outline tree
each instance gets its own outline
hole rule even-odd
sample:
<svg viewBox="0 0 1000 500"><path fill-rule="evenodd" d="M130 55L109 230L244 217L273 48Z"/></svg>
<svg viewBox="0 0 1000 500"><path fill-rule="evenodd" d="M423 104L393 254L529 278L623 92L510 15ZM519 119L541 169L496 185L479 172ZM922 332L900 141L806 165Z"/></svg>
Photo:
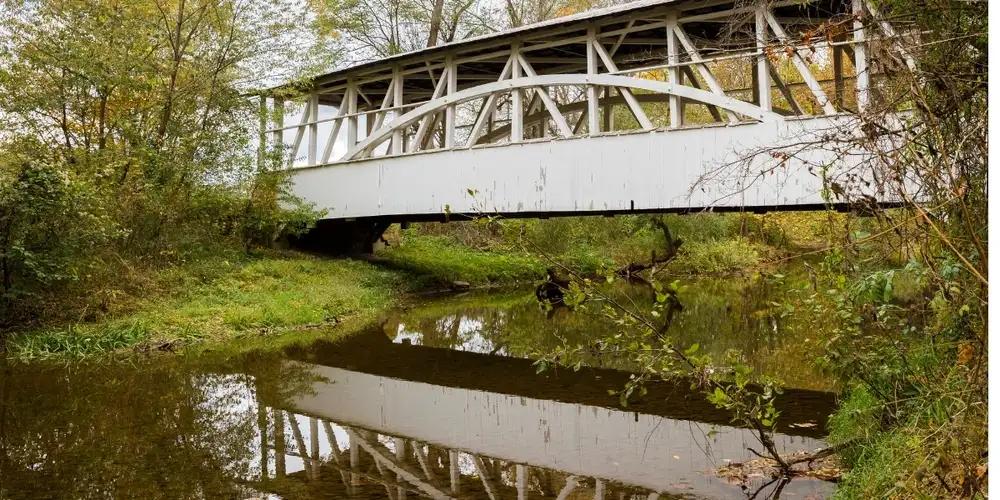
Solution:
<svg viewBox="0 0 1000 500"><path fill-rule="evenodd" d="M279 196L281 175L256 161L257 105L246 94L267 81L270 67L285 65L307 71L330 53L312 52L304 55L282 41L295 37L301 11L291 2L263 4L247 0L138 0L41 1L4 4L10 13L0 21L0 31L9 36L0 48L1 113L5 119L4 137L0 138L2 218L8 237L0 242L0 255L7 263L5 291L37 289L44 281L41 274L27 271L42 257L54 257L53 239L44 239L42 248L28 241L49 233L56 241L85 228L88 220L100 221L103 238L74 250L65 247L58 268L47 266L44 276L78 277L84 275L76 264L101 260L101 253L138 257L215 247L221 241L243 241L245 227L260 227L260 220L301 220L296 200L290 199L291 212L276 203L251 205L269 210L246 210L248 200L260 195L261 176L270 176L271 194ZM48 205L80 207L29 214L18 203L28 197Z"/></svg>
<svg viewBox="0 0 1000 500"><path fill-rule="evenodd" d="M889 0L869 4L866 12L839 20L852 30L864 28L868 43L870 90L854 104L854 115L845 124L811 138L801 137L793 147L762 148L732 167L744 172L753 161L757 170L773 165L808 165L809 155L818 151L833 152L833 160L816 170L824 179L828 201L853 204L863 213L873 215L868 231L857 230L827 250L817 281L823 290L801 290L789 296L790 306L805 306L806 315L838 318L833 329L821 329L827 351L821 363L846 381L843 407L833 419L833 441L850 444L841 455L856 470L840 484L853 497L879 497L888 495L970 497L984 494L986 440L987 274L988 237L987 232L988 131L987 110L987 2ZM901 210L885 212L871 206L871 194L899 199ZM896 286L905 275L917 292L901 296ZM824 33L803 33L805 43L821 44Z"/></svg>

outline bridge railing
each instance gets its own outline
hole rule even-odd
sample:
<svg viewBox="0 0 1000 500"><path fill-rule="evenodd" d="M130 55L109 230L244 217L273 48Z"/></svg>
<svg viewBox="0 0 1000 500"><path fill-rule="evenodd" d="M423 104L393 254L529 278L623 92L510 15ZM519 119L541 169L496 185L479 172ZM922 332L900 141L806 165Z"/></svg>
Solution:
<svg viewBox="0 0 1000 500"><path fill-rule="evenodd" d="M382 157L530 141L764 121L862 111L869 102L872 83L868 45L876 41L900 54L908 68L914 69L913 56L904 48L906 39L887 22L871 22L875 8L866 0L850 0L841 11L815 17L782 15L782 8L801 4L800 0L782 0L765 7L727 7L707 12L666 3L656 11L630 12L502 38L487 47L475 43L432 55L405 56L379 69L348 71L333 83L319 81L303 102L286 102L279 98L261 98L261 143L281 151L286 167L308 167ZM715 40L703 38L711 25L725 26ZM296 124L286 125L285 115L297 117Z"/></svg>

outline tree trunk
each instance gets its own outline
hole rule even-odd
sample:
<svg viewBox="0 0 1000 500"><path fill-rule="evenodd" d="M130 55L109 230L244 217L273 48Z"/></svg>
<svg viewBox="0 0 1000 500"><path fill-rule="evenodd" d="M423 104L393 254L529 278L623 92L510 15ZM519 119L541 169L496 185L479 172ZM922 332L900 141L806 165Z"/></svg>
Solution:
<svg viewBox="0 0 1000 500"><path fill-rule="evenodd" d="M444 0L434 0L434 5L430 21L430 28L427 45L429 48L437 45L442 23L443 10Z"/></svg>

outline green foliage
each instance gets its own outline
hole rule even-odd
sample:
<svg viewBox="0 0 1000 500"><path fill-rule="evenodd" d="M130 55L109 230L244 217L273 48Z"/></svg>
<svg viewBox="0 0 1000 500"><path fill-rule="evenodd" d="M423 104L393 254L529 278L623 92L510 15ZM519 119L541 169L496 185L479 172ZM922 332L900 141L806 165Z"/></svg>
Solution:
<svg viewBox="0 0 1000 500"><path fill-rule="evenodd" d="M101 294L114 286L99 279L120 281L121 266L130 269L172 265L202 254L271 243L283 235L302 231L320 214L288 194L288 174L280 170L281 152L257 151L258 103L247 96L252 80L271 64L287 59L291 52L273 41L294 34L296 8L287 2L235 3L229 0L175 2L167 5L151 0L70 2L65 1L8 2L0 30L7 37L0 46L0 110L5 126L0 146L0 261L3 327L42 319L53 302L70 299L64 290L71 287L81 297Z"/></svg>
<svg viewBox="0 0 1000 500"><path fill-rule="evenodd" d="M54 282L77 279L94 261L85 257L115 234L115 225L104 212L104 207L92 184L74 173L62 158L52 155L37 155L30 153L38 145L28 142L19 145L20 151L0 155L0 276L2 283L0 290L0 311L8 303L31 295L39 289Z"/></svg>
<svg viewBox="0 0 1000 500"><path fill-rule="evenodd" d="M847 499L892 495L919 497L926 491L963 491L971 497L977 489L980 460L979 451L985 447L985 430L979 422L985 421L986 409L982 403L985 347L980 343L981 317L975 313L980 306L973 276L954 259L932 260L933 268L914 260L899 269L871 268L877 245L854 254L836 250L829 252L819 267L817 287L790 292L786 300L795 316L806 317L823 343L825 353L818 361L827 371L845 382L845 395L830 422L830 442L852 444L840 456L851 469L837 494Z"/></svg>
<svg viewBox="0 0 1000 500"><path fill-rule="evenodd" d="M727 240L712 242L686 242L682 248L679 257L671 264L670 269L675 272L687 274L710 273L718 273L748 269L761 263L760 253L743 237L735 237Z"/></svg>

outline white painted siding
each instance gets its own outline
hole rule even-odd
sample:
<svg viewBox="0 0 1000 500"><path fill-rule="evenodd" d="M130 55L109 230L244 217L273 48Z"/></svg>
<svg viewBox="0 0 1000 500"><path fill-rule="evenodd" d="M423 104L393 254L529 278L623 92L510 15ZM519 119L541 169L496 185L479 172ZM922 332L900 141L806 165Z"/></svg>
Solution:
<svg viewBox="0 0 1000 500"><path fill-rule="evenodd" d="M499 213L669 209L750 206L788 206L823 203L819 165L832 162L833 152L814 150L768 172L760 170L779 165L779 161L765 154L748 169L729 165L757 148L785 145L832 130L847 120L836 116L771 122L544 141L379 158L301 169L293 174L293 193L328 210L327 218L440 214L446 211ZM829 170L834 177L855 167L841 160ZM802 160L813 165L811 173Z"/></svg>

